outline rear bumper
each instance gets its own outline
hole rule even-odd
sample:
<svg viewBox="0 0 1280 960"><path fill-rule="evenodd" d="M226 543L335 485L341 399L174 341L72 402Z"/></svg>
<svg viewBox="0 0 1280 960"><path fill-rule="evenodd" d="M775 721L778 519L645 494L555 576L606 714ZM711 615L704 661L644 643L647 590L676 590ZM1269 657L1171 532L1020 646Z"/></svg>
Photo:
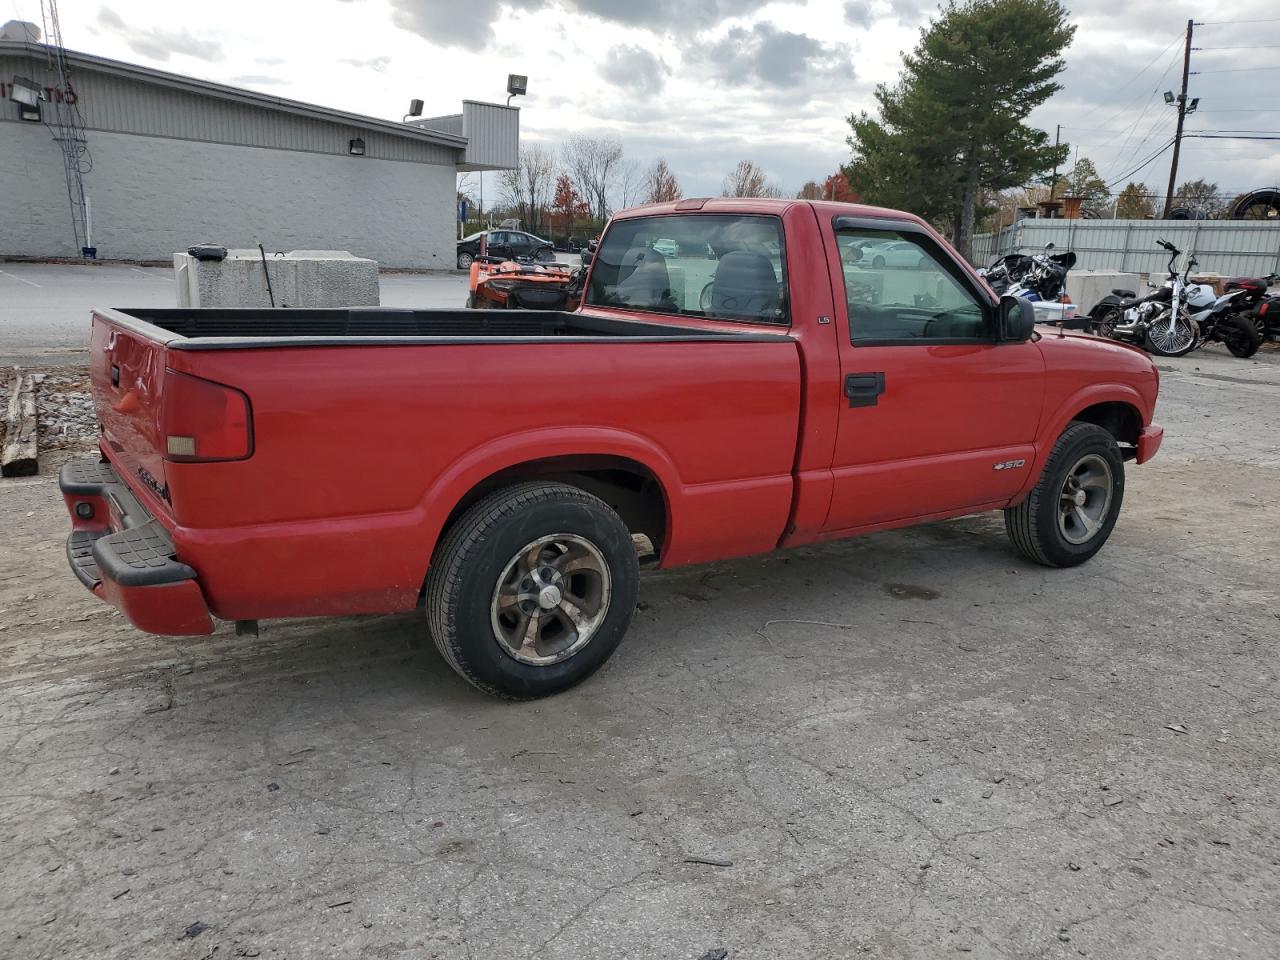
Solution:
<svg viewBox="0 0 1280 960"><path fill-rule="evenodd" d="M1162 426L1153 422L1143 429L1138 437L1136 463L1141 464L1147 462L1155 456L1161 446L1164 432Z"/></svg>
<svg viewBox="0 0 1280 960"><path fill-rule="evenodd" d="M59 486L74 526L67 540L68 561L76 577L96 595L117 608L139 630L162 635L203 635L213 632L212 618L193 569L177 560L169 534L128 489L111 465L86 459L67 462L59 473Z"/></svg>

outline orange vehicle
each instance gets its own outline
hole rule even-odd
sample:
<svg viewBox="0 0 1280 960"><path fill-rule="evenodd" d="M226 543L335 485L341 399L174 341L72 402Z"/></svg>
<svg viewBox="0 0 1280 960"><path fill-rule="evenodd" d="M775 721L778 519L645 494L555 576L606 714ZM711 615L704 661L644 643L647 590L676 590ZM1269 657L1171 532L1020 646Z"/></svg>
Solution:
<svg viewBox="0 0 1280 960"><path fill-rule="evenodd" d="M581 298L581 271L559 263L535 263L480 256L470 265L470 289L467 302L468 308L501 309L575 310Z"/></svg>

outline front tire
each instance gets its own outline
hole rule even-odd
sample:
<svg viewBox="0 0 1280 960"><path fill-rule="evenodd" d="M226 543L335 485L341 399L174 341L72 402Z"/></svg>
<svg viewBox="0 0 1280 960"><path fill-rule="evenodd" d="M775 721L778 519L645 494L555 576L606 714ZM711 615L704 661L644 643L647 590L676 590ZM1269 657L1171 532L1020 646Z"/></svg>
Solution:
<svg viewBox="0 0 1280 960"><path fill-rule="evenodd" d="M1038 482L1025 502L1004 511L1006 531L1016 549L1033 562L1052 567L1070 567L1085 562L1100 550L1107 540L1119 515L1124 493L1124 464L1118 445L1109 432L1094 424L1075 422L1065 430L1054 445Z"/></svg>
<svg viewBox="0 0 1280 960"><path fill-rule="evenodd" d="M457 254L457 267L461 270L469 270L474 260L474 256L470 253L464 251Z"/></svg>
<svg viewBox="0 0 1280 960"><path fill-rule="evenodd" d="M885 258L882 256L875 256L872 263L873 269L881 270L885 268L886 264Z"/></svg>
<svg viewBox="0 0 1280 960"><path fill-rule="evenodd" d="M606 503L578 488L558 483L524 482L494 492L470 507L447 533L427 574L426 609L430 633L445 661L466 680L485 692L513 699L532 699L560 692L584 680L604 664L624 636L634 611L638 586L638 561L628 528Z"/></svg>
<svg viewBox="0 0 1280 960"><path fill-rule="evenodd" d="M1159 356L1172 357L1181 357L1195 349L1199 342L1199 331L1195 322L1180 313L1175 323L1171 326L1169 320L1163 316L1151 323L1146 332L1146 347L1148 351Z"/></svg>

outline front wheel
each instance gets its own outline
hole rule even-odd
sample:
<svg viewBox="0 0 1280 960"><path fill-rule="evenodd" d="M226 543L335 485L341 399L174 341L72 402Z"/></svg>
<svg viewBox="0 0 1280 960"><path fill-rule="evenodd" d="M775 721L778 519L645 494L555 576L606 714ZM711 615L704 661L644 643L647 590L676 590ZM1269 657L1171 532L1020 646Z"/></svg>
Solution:
<svg viewBox="0 0 1280 960"><path fill-rule="evenodd" d="M1146 331L1146 346L1150 352L1160 356L1179 357L1189 353L1198 345L1199 333L1196 323L1182 313L1178 313L1172 323L1168 317L1162 316L1152 322Z"/></svg>
<svg viewBox="0 0 1280 960"><path fill-rule="evenodd" d="M457 267L461 270L469 270L474 260L474 256L468 252L462 251L457 254Z"/></svg>
<svg viewBox="0 0 1280 960"><path fill-rule="evenodd" d="M1069 426L1055 443L1039 480L1027 499L1018 506L1004 510L1006 530L1016 549L1030 560L1046 566L1067 567L1085 562L1101 549L1112 531L1122 504L1124 489L1123 459L1113 435L1097 425L1077 422Z"/></svg>
<svg viewBox="0 0 1280 960"><path fill-rule="evenodd" d="M442 656L457 673L483 691L512 699L530 699L556 693L575 685L596 671L616 649L631 622L638 588L638 561L628 528L606 503L578 488L559 483L524 482L496 491L472 505L447 533L431 565L426 582L426 610L430 632Z"/></svg>

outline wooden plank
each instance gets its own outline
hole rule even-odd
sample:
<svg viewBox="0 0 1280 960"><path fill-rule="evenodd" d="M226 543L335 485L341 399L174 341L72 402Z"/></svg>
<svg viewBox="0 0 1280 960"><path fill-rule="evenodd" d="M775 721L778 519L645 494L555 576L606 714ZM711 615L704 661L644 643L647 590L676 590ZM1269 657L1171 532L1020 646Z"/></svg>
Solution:
<svg viewBox="0 0 1280 960"><path fill-rule="evenodd" d="M20 370L16 370L13 388L9 398L6 422L5 443L0 461L0 474L4 477L30 476L38 472L37 416L34 379L31 375L23 376Z"/></svg>

